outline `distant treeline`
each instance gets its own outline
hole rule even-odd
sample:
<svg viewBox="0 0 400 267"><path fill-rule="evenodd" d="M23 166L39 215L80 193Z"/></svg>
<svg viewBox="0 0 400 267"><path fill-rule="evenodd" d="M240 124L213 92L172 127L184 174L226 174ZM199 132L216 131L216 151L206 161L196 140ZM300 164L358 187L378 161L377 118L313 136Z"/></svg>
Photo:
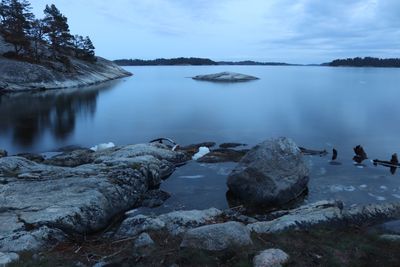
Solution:
<svg viewBox="0 0 400 267"><path fill-rule="evenodd" d="M323 64L323 65L328 66L343 66L362 67L400 67L400 58L393 58L383 59L371 57L365 57L363 58L359 57L355 57L357 58L338 59L331 61L333 62Z"/></svg>
<svg viewBox="0 0 400 267"><path fill-rule="evenodd" d="M189 58L179 57L181 58L164 59L164 58L152 60L130 59L126 59L114 60L115 63L121 66L160 66L183 65L292 65L287 63L267 62L243 61L236 62L226 61L214 61L210 59L204 58L192 58L194 57Z"/></svg>

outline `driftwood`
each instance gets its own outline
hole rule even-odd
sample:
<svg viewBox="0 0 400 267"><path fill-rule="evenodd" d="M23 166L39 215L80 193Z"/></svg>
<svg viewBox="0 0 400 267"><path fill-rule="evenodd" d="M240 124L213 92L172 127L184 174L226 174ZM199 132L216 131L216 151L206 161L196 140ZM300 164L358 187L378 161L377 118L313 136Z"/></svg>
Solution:
<svg viewBox="0 0 400 267"><path fill-rule="evenodd" d="M157 142L162 144L164 142L162 141L167 141L173 145L172 150L173 151L175 151L179 146L176 142L169 138L159 138L152 140L148 143L155 143Z"/></svg>
<svg viewBox="0 0 400 267"><path fill-rule="evenodd" d="M390 168L390 172L393 174L395 174L396 171L400 166L397 155L395 152L392 156L390 161L386 161L375 159L374 158L373 163L375 166L379 165L383 166L388 167Z"/></svg>

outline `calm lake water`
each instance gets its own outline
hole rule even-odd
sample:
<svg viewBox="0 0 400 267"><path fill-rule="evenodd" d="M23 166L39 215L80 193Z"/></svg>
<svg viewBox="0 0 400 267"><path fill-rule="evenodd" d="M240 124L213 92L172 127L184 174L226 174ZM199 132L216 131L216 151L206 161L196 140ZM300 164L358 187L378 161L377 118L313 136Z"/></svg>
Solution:
<svg viewBox="0 0 400 267"><path fill-rule="evenodd" d="M339 152L339 160L343 165L329 165L329 157L311 157L307 159L312 167L312 173L308 201L326 198L344 199L348 204L400 199L400 178L398 173L392 176L387 168L374 166L367 160L363 169L352 163L353 147L362 144L370 158L389 159L392 153L400 151L400 125L397 119L400 113L400 69L359 68L239 66L180 66L176 67L126 67L134 76L88 88L0 96L0 147L12 153L53 151L57 148L68 145L92 146L99 143L112 142L118 145L145 142L158 137L170 137L182 145L205 141L246 143L252 145L271 137L286 136L293 138L299 145L309 148L331 150L334 146ZM221 164L203 165L192 163L181 168L161 186L174 195L162 208L171 209L179 205L185 208L226 207L225 193L226 189L225 183L227 174L234 164ZM195 81L187 77L227 70L258 76L260 80L244 83L225 84ZM193 201L193 194L201 196Z"/></svg>

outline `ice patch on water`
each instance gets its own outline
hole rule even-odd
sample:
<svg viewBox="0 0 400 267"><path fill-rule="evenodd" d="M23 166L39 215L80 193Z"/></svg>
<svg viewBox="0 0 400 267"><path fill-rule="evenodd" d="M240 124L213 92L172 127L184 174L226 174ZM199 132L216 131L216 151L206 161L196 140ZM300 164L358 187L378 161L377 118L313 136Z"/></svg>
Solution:
<svg viewBox="0 0 400 267"><path fill-rule="evenodd" d="M225 167L218 169L217 172L218 175L226 176L229 175L232 170L231 168L223 168Z"/></svg>
<svg viewBox="0 0 400 267"><path fill-rule="evenodd" d="M110 148L115 147L115 144L112 142L108 142L110 143L103 143L96 145L95 146L90 148L92 150L96 152L96 151L100 151Z"/></svg>
<svg viewBox="0 0 400 267"><path fill-rule="evenodd" d="M373 193L368 193L368 195L374 198L379 201L384 201L387 199L385 197L372 194Z"/></svg>
<svg viewBox="0 0 400 267"><path fill-rule="evenodd" d="M207 147L200 147L198 152L192 157L193 160L197 160L207 154L210 153L210 149Z"/></svg>
<svg viewBox="0 0 400 267"><path fill-rule="evenodd" d="M381 185L380 188L382 190L387 190L388 189L387 186Z"/></svg>
<svg viewBox="0 0 400 267"><path fill-rule="evenodd" d="M363 185L359 185L359 189L360 188L364 189L367 188L367 185L365 184L361 184Z"/></svg>
<svg viewBox="0 0 400 267"><path fill-rule="evenodd" d="M392 194L393 197L400 199L400 195L398 194Z"/></svg>
<svg viewBox="0 0 400 267"><path fill-rule="evenodd" d="M340 192L344 191L351 192L355 191L357 189L353 186L336 185L332 185L331 187L330 185L330 191L333 192Z"/></svg>
<svg viewBox="0 0 400 267"><path fill-rule="evenodd" d="M185 176L180 176L177 178L190 179L199 179L204 177L204 175L183 175Z"/></svg>

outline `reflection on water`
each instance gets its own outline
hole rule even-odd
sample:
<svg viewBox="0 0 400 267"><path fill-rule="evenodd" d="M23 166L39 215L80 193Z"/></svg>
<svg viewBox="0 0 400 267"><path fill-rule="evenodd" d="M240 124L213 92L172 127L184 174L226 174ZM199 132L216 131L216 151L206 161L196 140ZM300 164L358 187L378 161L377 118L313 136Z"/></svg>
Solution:
<svg viewBox="0 0 400 267"><path fill-rule="evenodd" d="M390 159L391 154L400 152L400 126L395 117L400 111L399 99L400 69L299 67L237 66L180 66L176 67L128 67L134 76L96 87L28 94L4 95L0 97L0 148L8 150L10 154L22 152L41 152L67 145L78 145L90 147L100 143L113 142L118 145L146 142L158 137L170 137L182 145L207 141L247 143L251 146L270 137L285 136L291 137L300 145L310 149L331 151L336 150L336 156L314 157L312 161L312 173L307 201L331 198L343 199L353 203L400 199L400 187L399 170L393 176L385 166L374 166L368 159ZM228 206L225 199L227 174L232 166L218 165L204 166L193 164L179 170L162 186L176 197L166 202L172 209L182 204L186 208L202 208L211 205L223 208ZM248 83L225 84L194 81L185 77L222 71L231 71L258 76L260 80ZM353 165L354 149L358 145L362 145L368 157L359 151L358 164Z"/></svg>
<svg viewBox="0 0 400 267"><path fill-rule="evenodd" d="M99 91L109 87L104 85L81 89L77 88L73 89L30 93L23 93L0 95L0 136L4 136L8 137L13 146L24 148L29 151L34 146L35 142L43 142L43 138L55 139L55 141L61 141L66 139L74 132L76 123L77 117L87 117L91 118L95 115Z"/></svg>

